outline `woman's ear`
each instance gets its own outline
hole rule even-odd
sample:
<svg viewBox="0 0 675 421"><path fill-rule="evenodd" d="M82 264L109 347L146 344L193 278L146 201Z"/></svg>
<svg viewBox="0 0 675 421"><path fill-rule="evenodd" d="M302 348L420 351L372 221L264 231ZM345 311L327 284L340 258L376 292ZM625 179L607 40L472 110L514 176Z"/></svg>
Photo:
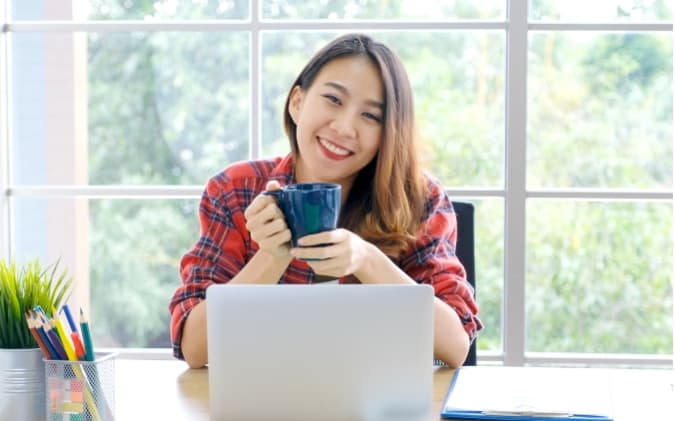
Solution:
<svg viewBox="0 0 675 421"><path fill-rule="evenodd" d="M302 104L304 97L304 93L298 84L293 87L290 95L289 106L288 110L293 122L297 125Z"/></svg>

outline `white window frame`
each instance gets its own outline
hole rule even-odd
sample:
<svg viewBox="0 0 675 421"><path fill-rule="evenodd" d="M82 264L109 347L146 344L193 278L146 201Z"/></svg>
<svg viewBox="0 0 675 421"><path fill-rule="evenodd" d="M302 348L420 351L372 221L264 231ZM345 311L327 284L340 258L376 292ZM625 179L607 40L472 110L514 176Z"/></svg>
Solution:
<svg viewBox="0 0 675 421"><path fill-rule="evenodd" d="M539 31L638 31L673 32L672 23L528 23L528 0L506 0L507 8L506 19L494 21L362 21L351 22L321 21L271 21L261 19L260 12L252 13L250 21L224 21L220 20L155 22L151 21L11 21L9 11L10 0L0 0L0 137L0 256L11 257L12 231L10 197L122 198L137 199L199 199L204 186L154 186L150 187L100 186L46 186L12 185L10 176L11 103L9 33L38 31L47 33L62 32L187 31L248 31L251 38L251 94L250 159L262 158L259 110L261 105L261 33L268 30L456 30L504 30L506 38L506 73L505 182L503 188L479 189L452 188L448 191L456 198L500 198L504 200L504 227L503 352L493 353L479 352L479 360L517 366L531 364L630 365L662 366L673 364L673 356L614 354L536 353L526 352L525 280L526 274L526 201L532 198L565 199L655 200L673 202L673 190L535 189L528 189L526 181L527 69L528 33ZM171 358L169 350L121 349L120 353L129 358ZM261 0L250 0L250 10L259 11ZM88 302L88 285L84 285L84 293L80 292L81 301Z"/></svg>

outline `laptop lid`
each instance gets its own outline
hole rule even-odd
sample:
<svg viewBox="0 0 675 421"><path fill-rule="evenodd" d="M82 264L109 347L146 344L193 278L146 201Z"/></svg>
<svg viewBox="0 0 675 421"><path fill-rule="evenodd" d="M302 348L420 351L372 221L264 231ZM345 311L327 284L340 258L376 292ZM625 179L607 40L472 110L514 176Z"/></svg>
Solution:
<svg viewBox="0 0 675 421"><path fill-rule="evenodd" d="M433 372L433 289L427 285L358 285L213 285L207 291L207 320L210 408L211 419L218 420L403 420L410 421L431 419Z"/></svg>

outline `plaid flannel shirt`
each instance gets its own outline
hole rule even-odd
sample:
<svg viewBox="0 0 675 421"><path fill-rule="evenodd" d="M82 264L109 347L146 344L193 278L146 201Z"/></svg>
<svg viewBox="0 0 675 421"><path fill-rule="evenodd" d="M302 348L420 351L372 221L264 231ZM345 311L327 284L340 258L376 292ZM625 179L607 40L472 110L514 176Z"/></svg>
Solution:
<svg viewBox="0 0 675 421"><path fill-rule="evenodd" d="M276 179L282 186L294 183L292 157L288 156L274 159L234 163L208 181L200 202L199 217L201 228L200 238L183 257L180 263L180 275L183 282L176 290L169 305L171 315L170 330L174 356L183 359L181 347L182 331L186 319L191 309L205 298L206 289L213 283L226 283L236 275L256 253L258 246L251 238L245 224L244 211L256 196L265 190L266 182ZM465 269L454 254L457 237L456 220L452 204L438 181L427 178L428 194L426 201L426 215L415 246L394 262L415 281L432 285L436 296L453 308L459 316L471 341L483 326L477 316L478 308L473 296L473 289L466 279ZM311 283L316 276L307 263L293 259L278 283ZM339 279L340 283L354 282L354 276Z"/></svg>

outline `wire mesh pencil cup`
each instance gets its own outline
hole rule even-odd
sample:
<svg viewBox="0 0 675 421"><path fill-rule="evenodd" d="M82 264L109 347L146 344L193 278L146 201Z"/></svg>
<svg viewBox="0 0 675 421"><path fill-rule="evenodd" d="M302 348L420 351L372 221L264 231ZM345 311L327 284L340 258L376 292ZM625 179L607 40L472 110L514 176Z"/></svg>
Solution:
<svg viewBox="0 0 675 421"><path fill-rule="evenodd" d="M114 421L114 383L115 379L114 366L114 360L117 353L96 354L95 361L44 360L45 364L46 388L46 407L47 421Z"/></svg>

